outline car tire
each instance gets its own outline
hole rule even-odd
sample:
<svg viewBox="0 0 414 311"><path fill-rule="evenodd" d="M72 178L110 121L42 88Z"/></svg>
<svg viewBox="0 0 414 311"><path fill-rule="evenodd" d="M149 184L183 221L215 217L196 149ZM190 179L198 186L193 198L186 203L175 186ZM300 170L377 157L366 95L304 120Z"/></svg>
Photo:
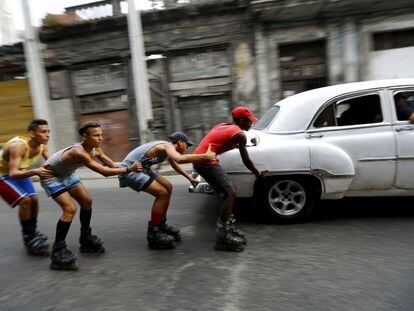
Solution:
<svg viewBox="0 0 414 311"><path fill-rule="evenodd" d="M265 209L265 214L270 216L275 220L284 223L293 223L303 221L313 208L317 196L311 181L304 178L291 177L285 176L287 177L272 178L266 179L261 182L258 200Z"/></svg>

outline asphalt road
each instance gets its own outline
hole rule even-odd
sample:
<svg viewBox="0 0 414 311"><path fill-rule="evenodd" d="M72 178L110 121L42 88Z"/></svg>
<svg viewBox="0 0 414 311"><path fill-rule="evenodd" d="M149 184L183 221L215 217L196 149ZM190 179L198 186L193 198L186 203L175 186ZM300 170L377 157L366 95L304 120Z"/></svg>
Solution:
<svg viewBox="0 0 414 311"><path fill-rule="evenodd" d="M414 199L400 199L351 200L324 203L309 222L293 225L278 225L255 217L257 207L246 202L240 209L241 226L250 241L244 253L217 252L213 250L215 221L218 201L215 197L187 193L186 182L180 177L167 177L176 184L168 222L181 228L183 240L175 250L154 251L146 248L145 234L152 200L147 194L135 194L132 190L116 188L116 179L85 180L94 200L93 231L104 240L107 251L104 255L86 255L78 253L79 220L74 221L67 240L68 245L77 255L80 268L77 272L50 271L48 259L28 256L23 248L16 213L0 201L0 310L276 310L414 310ZM40 193L41 211L38 228L50 237L54 236L55 225L60 213L54 202L46 198L42 189Z"/></svg>

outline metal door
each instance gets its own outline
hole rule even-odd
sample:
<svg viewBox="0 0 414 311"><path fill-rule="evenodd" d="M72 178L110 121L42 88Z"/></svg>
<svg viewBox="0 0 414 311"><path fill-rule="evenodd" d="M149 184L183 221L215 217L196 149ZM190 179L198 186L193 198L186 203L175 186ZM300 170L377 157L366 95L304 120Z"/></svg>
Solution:
<svg viewBox="0 0 414 311"><path fill-rule="evenodd" d="M114 161L121 161L127 154L131 148L129 129L129 121L128 110L120 110L118 111L104 112L81 115L81 122L90 121L92 120L100 123L102 127L104 140L102 146L105 153Z"/></svg>

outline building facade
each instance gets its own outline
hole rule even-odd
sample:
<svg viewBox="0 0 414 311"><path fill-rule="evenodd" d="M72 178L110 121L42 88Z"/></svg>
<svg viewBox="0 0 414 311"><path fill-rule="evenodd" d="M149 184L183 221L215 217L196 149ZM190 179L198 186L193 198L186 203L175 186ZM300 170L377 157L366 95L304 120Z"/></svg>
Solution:
<svg viewBox="0 0 414 311"><path fill-rule="evenodd" d="M276 100L292 94L316 87L333 84L378 79L413 77L414 59L409 56L414 54L414 2L406 0L392 1L352 0L330 1L323 0L309 1L258 1L250 1L251 11L256 20L255 36L256 58L259 71L259 94L261 107L266 108L269 101Z"/></svg>
<svg viewBox="0 0 414 311"><path fill-rule="evenodd" d="M146 54L162 56L147 61L153 111L159 138L164 139L173 130L185 130L196 142L216 123L229 121L231 108L240 105L248 105L259 117L275 102L287 96L313 88L340 83L376 79L414 77L414 3L410 0L382 1L332 0L294 0L290 1L272 0L223 0L183 6L164 10L142 12ZM60 146L76 139L76 126L83 120L97 119L104 125L108 153L117 159L140 142L135 104L126 15L116 16L70 25L43 27L40 36L43 44L54 116L58 123L65 122L58 135Z"/></svg>

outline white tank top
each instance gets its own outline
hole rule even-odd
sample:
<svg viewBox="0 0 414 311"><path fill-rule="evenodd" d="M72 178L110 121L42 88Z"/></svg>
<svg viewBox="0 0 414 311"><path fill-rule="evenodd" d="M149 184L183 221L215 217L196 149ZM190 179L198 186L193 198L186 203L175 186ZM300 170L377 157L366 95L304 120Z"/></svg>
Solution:
<svg viewBox="0 0 414 311"><path fill-rule="evenodd" d="M68 150L74 147L80 147L84 149L81 143L78 143L63 149L51 155L45 163L45 165L49 165L49 166L54 173L59 176L65 176L69 175L77 169L83 166L83 163L77 163L69 164L63 163L62 158L63 153ZM95 155L95 149L93 149L92 157L96 156Z"/></svg>

